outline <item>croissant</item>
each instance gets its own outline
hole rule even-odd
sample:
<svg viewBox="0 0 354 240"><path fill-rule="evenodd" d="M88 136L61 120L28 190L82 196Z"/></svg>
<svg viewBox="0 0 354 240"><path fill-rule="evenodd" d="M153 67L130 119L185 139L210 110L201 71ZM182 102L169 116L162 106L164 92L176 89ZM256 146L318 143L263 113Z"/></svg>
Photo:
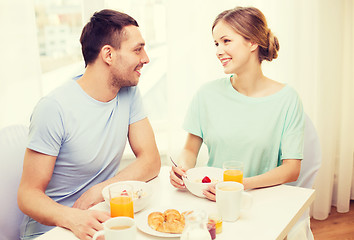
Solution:
<svg viewBox="0 0 354 240"><path fill-rule="evenodd" d="M148 222L149 226L155 230L162 227L165 219L164 215L160 212L153 212L149 214L148 218Z"/></svg>
<svg viewBox="0 0 354 240"><path fill-rule="evenodd" d="M164 212L165 220L168 222L172 222L176 220L176 221L180 221L181 217L181 215L178 210L173 209L169 209Z"/></svg>
<svg viewBox="0 0 354 240"><path fill-rule="evenodd" d="M175 221L168 222L164 222L163 226L164 228L164 232L169 233L182 233L182 232L184 228L184 223L183 223L179 221L173 220Z"/></svg>
<svg viewBox="0 0 354 240"><path fill-rule="evenodd" d="M148 223L151 228L157 231L167 233L182 233L183 230L185 225L185 214L190 213L190 211L188 212L183 212L182 214L178 211L174 209L169 209L164 212L165 213L157 212L153 212L149 214L148 219Z"/></svg>

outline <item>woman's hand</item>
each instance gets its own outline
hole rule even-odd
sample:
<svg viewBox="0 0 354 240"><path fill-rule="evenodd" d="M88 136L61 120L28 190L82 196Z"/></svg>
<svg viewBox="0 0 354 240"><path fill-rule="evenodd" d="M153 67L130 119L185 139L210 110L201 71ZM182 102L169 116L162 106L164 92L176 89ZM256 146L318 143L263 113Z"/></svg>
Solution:
<svg viewBox="0 0 354 240"><path fill-rule="evenodd" d="M209 185L208 188L209 189L203 190L203 194L204 194L206 198L212 201L216 201L216 193L215 184L211 184L213 185Z"/></svg>
<svg viewBox="0 0 354 240"><path fill-rule="evenodd" d="M173 186L180 189L184 189L186 188L183 181L182 176L185 176L185 170L179 167L176 167L172 166L172 168L170 172L170 181Z"/></svg>

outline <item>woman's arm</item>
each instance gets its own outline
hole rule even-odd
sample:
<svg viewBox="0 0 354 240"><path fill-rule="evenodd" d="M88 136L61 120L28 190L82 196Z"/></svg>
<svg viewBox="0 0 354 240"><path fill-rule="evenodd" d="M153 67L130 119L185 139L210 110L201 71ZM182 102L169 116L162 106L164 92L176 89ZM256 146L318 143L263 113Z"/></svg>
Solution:
<svg viewBox="0 0 354 240"><path fill-rule="evenodd" d="M181 176L185 175L185 171L189 169L194 167L196 164L196 160L202 143L202 139L199 137L195 135L188 133L188 134L185 145L180 155L178 162L178 167L172 167L172 171L170 173L170 181L173 186L177 188L185 188L183 181L181 178Z"/></svg>
<svg viewBox="0 0 354 240"><path fill-rule="evenodd" d="M268 187L286 183L296 181L300 173L301 165L301 160L297 159L284 159L282 165L271 170L263 174L252 177L246 178L243 179L243 183L245 190L255 188ZM203 193L207 199L214 201L216 200L215 193L215 185L211 185L213 186L209 186L208 190L204 190Z"/></svg>
<svg viewBox="0 0 354 240"><path fill-rule="evenodd" d="M284 159L282 165L271 170L263 174L247 178L244 178L243 182L245 189L259 188L272 186L286 183L296 181L300 173L301 165L301 160L297 159Z"/></svg>

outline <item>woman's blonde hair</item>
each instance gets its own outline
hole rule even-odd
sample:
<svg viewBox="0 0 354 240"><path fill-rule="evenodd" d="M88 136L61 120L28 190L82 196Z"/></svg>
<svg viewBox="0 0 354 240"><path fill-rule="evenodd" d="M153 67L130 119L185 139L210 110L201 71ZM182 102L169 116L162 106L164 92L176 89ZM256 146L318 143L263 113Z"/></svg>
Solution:
<svg viewBox="0 0 354 240"><path fill-rule="evenodd" d="M259 61L261 62L264 60L271 61L278 57L279 43L277 37L273 35L270 29L268 28L266 19L262 12L258 9L254 7L236 7L236 8L224 11L218 15L214 21L212 28L212 31L218 22L223 21L231 26L236 32L242 36L247 40L252 42L258 44L259 48Z"/></svg>

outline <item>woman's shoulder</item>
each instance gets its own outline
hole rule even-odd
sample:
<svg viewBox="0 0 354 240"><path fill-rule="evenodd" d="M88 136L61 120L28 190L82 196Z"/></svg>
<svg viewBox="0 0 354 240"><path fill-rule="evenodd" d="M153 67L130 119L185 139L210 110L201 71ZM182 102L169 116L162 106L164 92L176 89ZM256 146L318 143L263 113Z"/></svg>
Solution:
<svg viewBox="0 0 354 240"><path fill-rule="evenodd" d="M299 97L297 91L291 86L287 83L284 83L280 82L270 79L268 79L268 86L265 92L265 95L271 98L275 97L275 98L279 97L284 98L282 97L291 98L297 98Z"/></svg>
<svg viewBox="0 0 354 240"><path fill-rule="evenodd" d="M199 92L204 93L202 92L207 92L211 91L214 92L216 90L223 89L228 86L227 85L228 81L229 81L227 77L223 77L225 78L221 78L213 80L207 82L202 85L201 86L198 91Z"/></svg>

